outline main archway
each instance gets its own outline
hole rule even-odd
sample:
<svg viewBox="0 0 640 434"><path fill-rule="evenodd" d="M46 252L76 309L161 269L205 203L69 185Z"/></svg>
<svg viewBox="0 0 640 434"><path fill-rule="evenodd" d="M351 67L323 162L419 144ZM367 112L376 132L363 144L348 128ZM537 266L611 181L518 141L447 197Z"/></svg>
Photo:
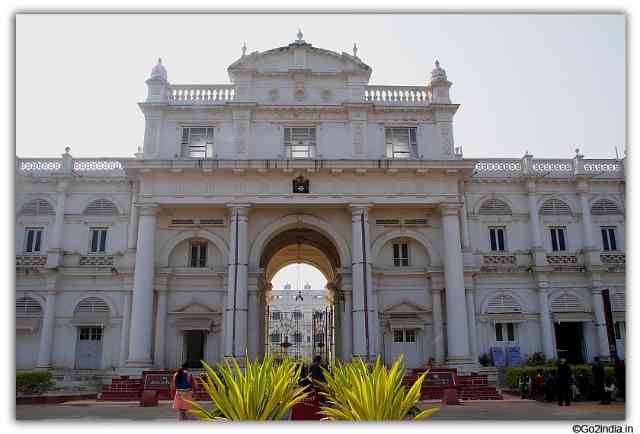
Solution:
<svg viewBox="0 0 640 434"><path fill-rule="evenodd" d="M264 319L261 333L263 338L262 353L267 354L280 354L307 360L319 355L326 361L334 360L336 354L337 342L335 330L340 321L336 316L335 305L339 288L342 259L335 242L322 232L313 227L297 225L283 228L264 241L258 260L259 267L262 273L262 280L265 284L263 302ZM326 283L323 288L274 288L272 281L278 272L295 264L304 264L312 267L321 273ZM299 348L307 348L303 352Z"/></svg>

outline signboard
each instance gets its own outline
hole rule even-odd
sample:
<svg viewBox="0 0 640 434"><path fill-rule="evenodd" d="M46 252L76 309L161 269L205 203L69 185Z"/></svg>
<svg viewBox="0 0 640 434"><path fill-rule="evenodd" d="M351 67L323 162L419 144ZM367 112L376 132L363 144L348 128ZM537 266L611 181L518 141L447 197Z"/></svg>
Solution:
<svg viewBox="0 0 640 434"><path fill-rule="evenodd" d="M507 347L506 350L506 354L507 364L510 366L517 366L521 365L522 362L520 348L519 346L513 346L511 347Z"/></svg>
<svg viewBox="0 0 640 434"><path fill-rule="evenodd" d="M603 306L604 306L605 322L607 332L610 354L611 357L617 356L616 342L612 311L610 300L609 290L604 289L606 290L602 290Z"/></svg>
<svg viewBox="0 0 640 434"><path fill-rule="evenodd" d="M454 373L449 371L438 371L434 372L430 370L427 376L423 383L423 386L455 386L455 380Z"/></svg>
<svg viewBox="0 0 640 434"><path fill-rule="evenodd" d="M505 355L504 351L502 347L491 347L491 350L490 350L493 362L493 365L497 367L504 367L506 364Z"/></svg>
<svg viewBox="0 0 640 434"><path fill-rule="evenodd" d="M153 372L143 372L143 390L170 390L172 376L170 372L166 371L157 371Z"/></svg>

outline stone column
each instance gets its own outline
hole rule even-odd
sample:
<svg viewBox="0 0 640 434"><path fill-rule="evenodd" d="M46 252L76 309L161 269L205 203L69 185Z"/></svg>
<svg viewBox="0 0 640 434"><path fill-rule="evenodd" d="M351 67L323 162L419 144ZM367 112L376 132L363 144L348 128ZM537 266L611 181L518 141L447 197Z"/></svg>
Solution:
<svg viewBox="0 0 640 434"><path fill-rule="evenodd" d="M441 209L443 234L445 283L446 291L447 331L448 364L462 363L468 363L470 359L467 312L466 308L463 261L460 241L459 218L459 205L442 204Z"/></svg>
<svg viewBox="0 0 640 434"><path fill-rule="evenodd" d="M465 182L460 180L459 185L459 193L462 206L459 211L461 227L462 247L466 252L470 247L470 234L468 221L467 214L465 194Z"/></svg>
<svg viewBox="0 0 640 434"><path fill-rule="evenodd" d="M370 361L375 360L378 350L379 323L371 270L371 260L369 236L369 226L368 217L369 205L351 205L352 217L352 251L353 317L354 329L353 351L354 357L361 357Z"/></svg>
<svg viewBox="0 0 640 434"><path fill-rule="evenodd" d="M126 366L134 368L152 366L151 350L153 330L154 272L155 233L158 208L157 205L143 205L140 210L138 237L134 275L134 285L132 301L132 317L130 339L129 355Z"/></svg>
<svg viewBox="0 0 640 434"><path fill-rule="evenodd" d="M555 358L552 330L552 322L549 309L547 289L541 286L538 290L540 312L541 336L543 351L548 360L549 359Z"/></svg>
<svg viewBox="0 0 640 434"><path fill-rule="evenodd" d="M469 345L470 349L470 353L473 361L476 362L478 361L478 352L477 331L474 288L468 288L466 291L466 301L468 320Z"/></svg>
<svg viewBox="0 0 640 434"><path fill-rule="evenodd" d="M123 316L121 328L121 338L120 353L119 366L123 367L126 363L128 351L129 343L130 324L131 318L131 293L127 284L127 291L124 295L123 308Z"/></svg>
<svg viewBox="0 0 640 434"><path fill-rule="evenodd" d="M246 354L247 343L248 283L248 222L249 204L229 204L230 218L230 247L228 273L228 281L227 304L225 312L224 333L225 339L224 351L225 357L234 358L244 358Z"/></svg>
<svg viewBox="0 0 640 434"><path fill-rule="evenodd" d="M130 209L130 216L128 225L127 242L127 250L125 254L125 263L128 268L133 268L135 263L135 259L137 240L139 216L138 208L136 204L137 193L139 184L136 184L132 187Z"/></svg>
<svg viewBox="0 0 640 434"><path fill-rule="evenodd" d="M261 330L260 323L261 319L264 315L264 312L260 309L261 305L262 292L257 288L252 288L248 294L249 306L248 304L249 312L248 348L249 358L253 360L258 358L260 350L260 338Z"/></svg>
<svg viewBox="0 0 640 434"><path fill-rule="evenodd" d="M592 291L595 318L595 326L597 334L598 347L598 355L603 359L610 359L610 353L604 306L602 295L602 288L598 286L593 286Z"/></svg>
<svg viewBox="0 0 640 434"><path fill-rule="evenodd" d="M578 193L580 201L582 217L582 221L584 245L583 246L586 250L595 248L595 245L593 237L593 231L591 217L591 210L589 204L589 185L584 181L580 181L578 185Z"/></svg>
<svg viewBox="0 0 640 434"><path fill-rule="evenodd" d="M343 288L341 291L343 299L340 307L341 329L341 342L342 346L341 351L341 360L346 362L352 360L353 348L352 344L353 332L353 316L352 291Z"/></svg>
<svg viewBox="0 0 640 434"><path fill-rule="evenodd" d="M432 290L432 306L433 328L433 336L435 347L434 357L436 364L440 365L444 363L444 357L445 353L444 342L443 324L442 311L442 289L438 288Z"/></svg>
<svg viewBox="0 0 640 434"><path fill-rule="evenodd" d="M45 305L43 315L41 334L38 355L37 363L36 367L39 369L50 369L52 366L51 359L55 333L55 309L57 293L57 277L51 277L47 279L47 292Z"/></svg>
<svg viewBox="0 0 640 434"><path fill-rule="evenodd" d="M532 246L534 249L538 249L542 248L540 231L539 218L537 210L536 195L535 191L536 185L534 180L528 180L527 185L529 207L530 225L532 242Z"/></svg>
<svg viewBox="0 0 640 434"><path fill-rule="evenodd" d="M62 265L63 250L62 245L62 241L64 238L64 227L65 205L68 183L65 179L56 185L56 199L55 220L48 247L47 268L54 268Z"/></svg>
<svg viewBox="0 0 640 434"><path fill-rule="evenodd" d="M167 292L166 288L159 288L157 292L157 307L156 320L155 341L154 362L154 366L161 370L165 368L166 327L167 315Z"/></svg>

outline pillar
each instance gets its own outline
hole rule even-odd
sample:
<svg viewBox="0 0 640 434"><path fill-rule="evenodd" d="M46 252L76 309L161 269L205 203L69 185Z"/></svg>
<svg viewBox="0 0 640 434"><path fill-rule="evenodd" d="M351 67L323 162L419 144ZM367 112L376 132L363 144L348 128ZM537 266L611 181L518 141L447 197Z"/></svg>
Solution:
<svg viewBox="0 0 640 434"><path fill-rule="evenodd" d="M157 291L157 307L156 320L155 341L154 362L154 366L160 369L164 369L165 367L166 330L167 312L167 292L165 287Z"/></svg>
<svg viewBox="0 0 640 434"><path fill-rule="evenodd" d="M59 182L55 189L57 190L56 197L55 220L48 247L47 268L54 268L62 265L62 258L63 254L62 241L64 238L64 224L66 193L68 186L68 182L64 180Z"/></svg>
<svg viewBox="0 0 640 434"><path fill-rule="evenodd" d="M379 324L375 294L372 281L368 215L369 205L351 205L352 219L352 277L353 291L352 295L353 311L353 355L371 361L376 359L378 351L378 344Z"/></svg>
<svg viewBox="0 0 640 434"><path fill-rule="evenodd" d="M266 314L262 311L261 306L262 292L256 288L252 288L248 295L249 305L248 304L249 312L249 322L248 337L249 341L248 348L248 352L249 358L253 360L257 359L260 353L261 330L261 318Z"/></svg>
<svg viewBox="0 0 640 434"><path fill-rule="evenodd" d="M602 289L598 286L592 288L593 304L594 306L596 334L598 345L597 344L598 354L601 359L610 359L610 353L604 306L602 295Z"/></svg>
<svg viewBox="0 0 640 434"><path fill-rule="evenodd" d="M465 294L463 261L460 241L459 218L459 205L442 204L441 209L443 234L445 283L446 291L447 335L448 362L452 364L461 363L468 363L470 359L468 328Z"/></svg>
<svg viewBox="0 0 640 434"><path fill-rule="evenodd" d="M477 334L476 321L475 298L474 289L471 288L466 290L466 301L468 320L469 344L471 357L474 362L478 362L478 349Z"/></svg>
<svg viewBox="0 0 640 434"><path fill-rule="evenodd" d="M341 360L344 362L350 361L353 353L353 345L352 341L353 335L353 313L352 294L351 290L343 289L341 291L340 321L341 341L342 346L341 349Z"/></svg>
<svg viewBox="0 0 640 434"><path fill-rule="evenodd" d="M439 365L444 363L445 348L444 347L443 321L442 314L442 290L439 288L432 290L432 306L433 328L433 336L435 347L435 362Z"/></svg>
<svg viewBox="0 0 640 434"><path fill-rule="evenodd" d="M462 245L463 250L467 250L470 249L470 234L467 214L465 194L465 182L460 180L459 185L459 193L462 206L459 211L461 227Z"/></svg>
<svg viewBox="0 0 640 434"><path fill-rule="evenodd" d="M45 305L43 315L41 334L37 362L36 367L40 369L48 369L52 367L51 359L55 332L55 309L57 293L57 279L54 277L47 279L47 292Z"/></svg>
<svg viewBox="0 0 640 434"><path fill-rule="evenodd" d="M245 204L228 204L230 215L230 250L229 257L227 302L225 311L224 334L224 351L225 357L234 358L244 358L247 350L248 304L248 221L249 205Z"/></svg>
<svg viewBox="0 0 640 434"><path fill-rule="evenodd" d="M156 222L158 209L157 205L144 205L140 210L137 248L134 275L134 283L131 314L131 326L128 361L126 366L133 367L148 367L152 365L151 352L153 330L154 274L154 249Z"/></svg>
<svg viewBox="0 0 640 434"><path fill-rule="evenodd" d="M123 308L123 317L121 329L121 338L120 353L119 366L125 366L127 358L129 341L130 326L131 314L131 294L128 290L124 295Z"/></svg>
<svg viewBox="0 0 640 434"><path fill-rule="evenodd" d="M541 338L543 351L547 359L551 359L555 358L555 354L552 331L552 324L548 302L548 296L546 288L543 287L538 289L539 304L540 310Z"/></svg>
<svg viewBox="0 0 640 434"><path fill-rule="evenodd" d="M583 238L584 241L583 246L585 250L594 249L595 247L591 217L591 210L589 204L589 189L588 184L584 181L580 181L578 185L578 192L580 203L582 216Z"/></svg>
<svg viewBox="0 0 640 434"><path fill-rule="evenodd" d="M539 218L537 208L535 189L536 185L534 180L527 181L528 200L530 221L530 225L532 242L532 246L534 249L538 249L542 248Z"/></svg>

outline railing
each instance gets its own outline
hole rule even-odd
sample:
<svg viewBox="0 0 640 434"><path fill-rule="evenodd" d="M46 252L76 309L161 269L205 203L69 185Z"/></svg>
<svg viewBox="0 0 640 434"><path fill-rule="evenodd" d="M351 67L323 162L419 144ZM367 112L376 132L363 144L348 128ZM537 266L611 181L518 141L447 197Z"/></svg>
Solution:
<svg viewBox="0 0 640 434"><path fill-rule="evenodd" d="M46 265L47 257L42 255L16 255L16 268L42 268Z"/></svg>
<svg viewBox="0 0 640 434"><path fill-rule="evenodd" d="M104 267L114 267L114 256L110 255L89 255L87 256L80 256L78 265L81 266Z"/></svg>
<svg viewBox="0 0 640 434"><path fill-rule="evenodd" d="M573 254L547 254L546 257L548 265L563 266L578 266L578 260L577 255Z"/></svg>
<svg viewBox="0 0 640 434"><path fill-rule="evenodd" d="M17 159L16 169L21 175L38 177L39 176L49 176L57 174L64 175L73 175L87 177L126 177L121 160L117 159L91 158L73 159L70 155L68 157L48 159L44 158L40 159L37 158Z"/></svg>
<svg viewBox="0 0 640 434"><path fill-rule="evenodd" d="M176 105L194 105L199 104L203 105L222 104L229 101L233 101L235 97L235 89L233 85L171 85L169 92L169 103Z"/></svg>
<svg viewBox="0 0 640 434"><path fill-rule="evenodd" d="M512 266L517 265L517 259L515 255L507 254L492 254L488 255L483 255L483 265L489 265L487 266L496 265L501 266L505 265L508 266Z"/></svg>
<svg viewBox="0 0 640 434"><path fill-rule="evenodd" d="M364 99L367 102L397 105L426 105L429 103L427 91L425 87L404 86L365 86Z"/></svg>
<svg viewBox="0 0 640 434"><path fill-rule="evenodd" d="M568 159L537 159L525 157L521 159L475 159L473 178L515 178L523 176L530 176L546 178L571 178L580 175L584 175L599 179L624 179L624 168L622 160L612 159L584 159L580 158Z"/></svg>
<svg viewBox="0 0 640 434"><path fill-rule="evenodd" d="M625 253L601 253L600 256L602 264L609 265L620 265L626 263L626 257Z"/></svg>

